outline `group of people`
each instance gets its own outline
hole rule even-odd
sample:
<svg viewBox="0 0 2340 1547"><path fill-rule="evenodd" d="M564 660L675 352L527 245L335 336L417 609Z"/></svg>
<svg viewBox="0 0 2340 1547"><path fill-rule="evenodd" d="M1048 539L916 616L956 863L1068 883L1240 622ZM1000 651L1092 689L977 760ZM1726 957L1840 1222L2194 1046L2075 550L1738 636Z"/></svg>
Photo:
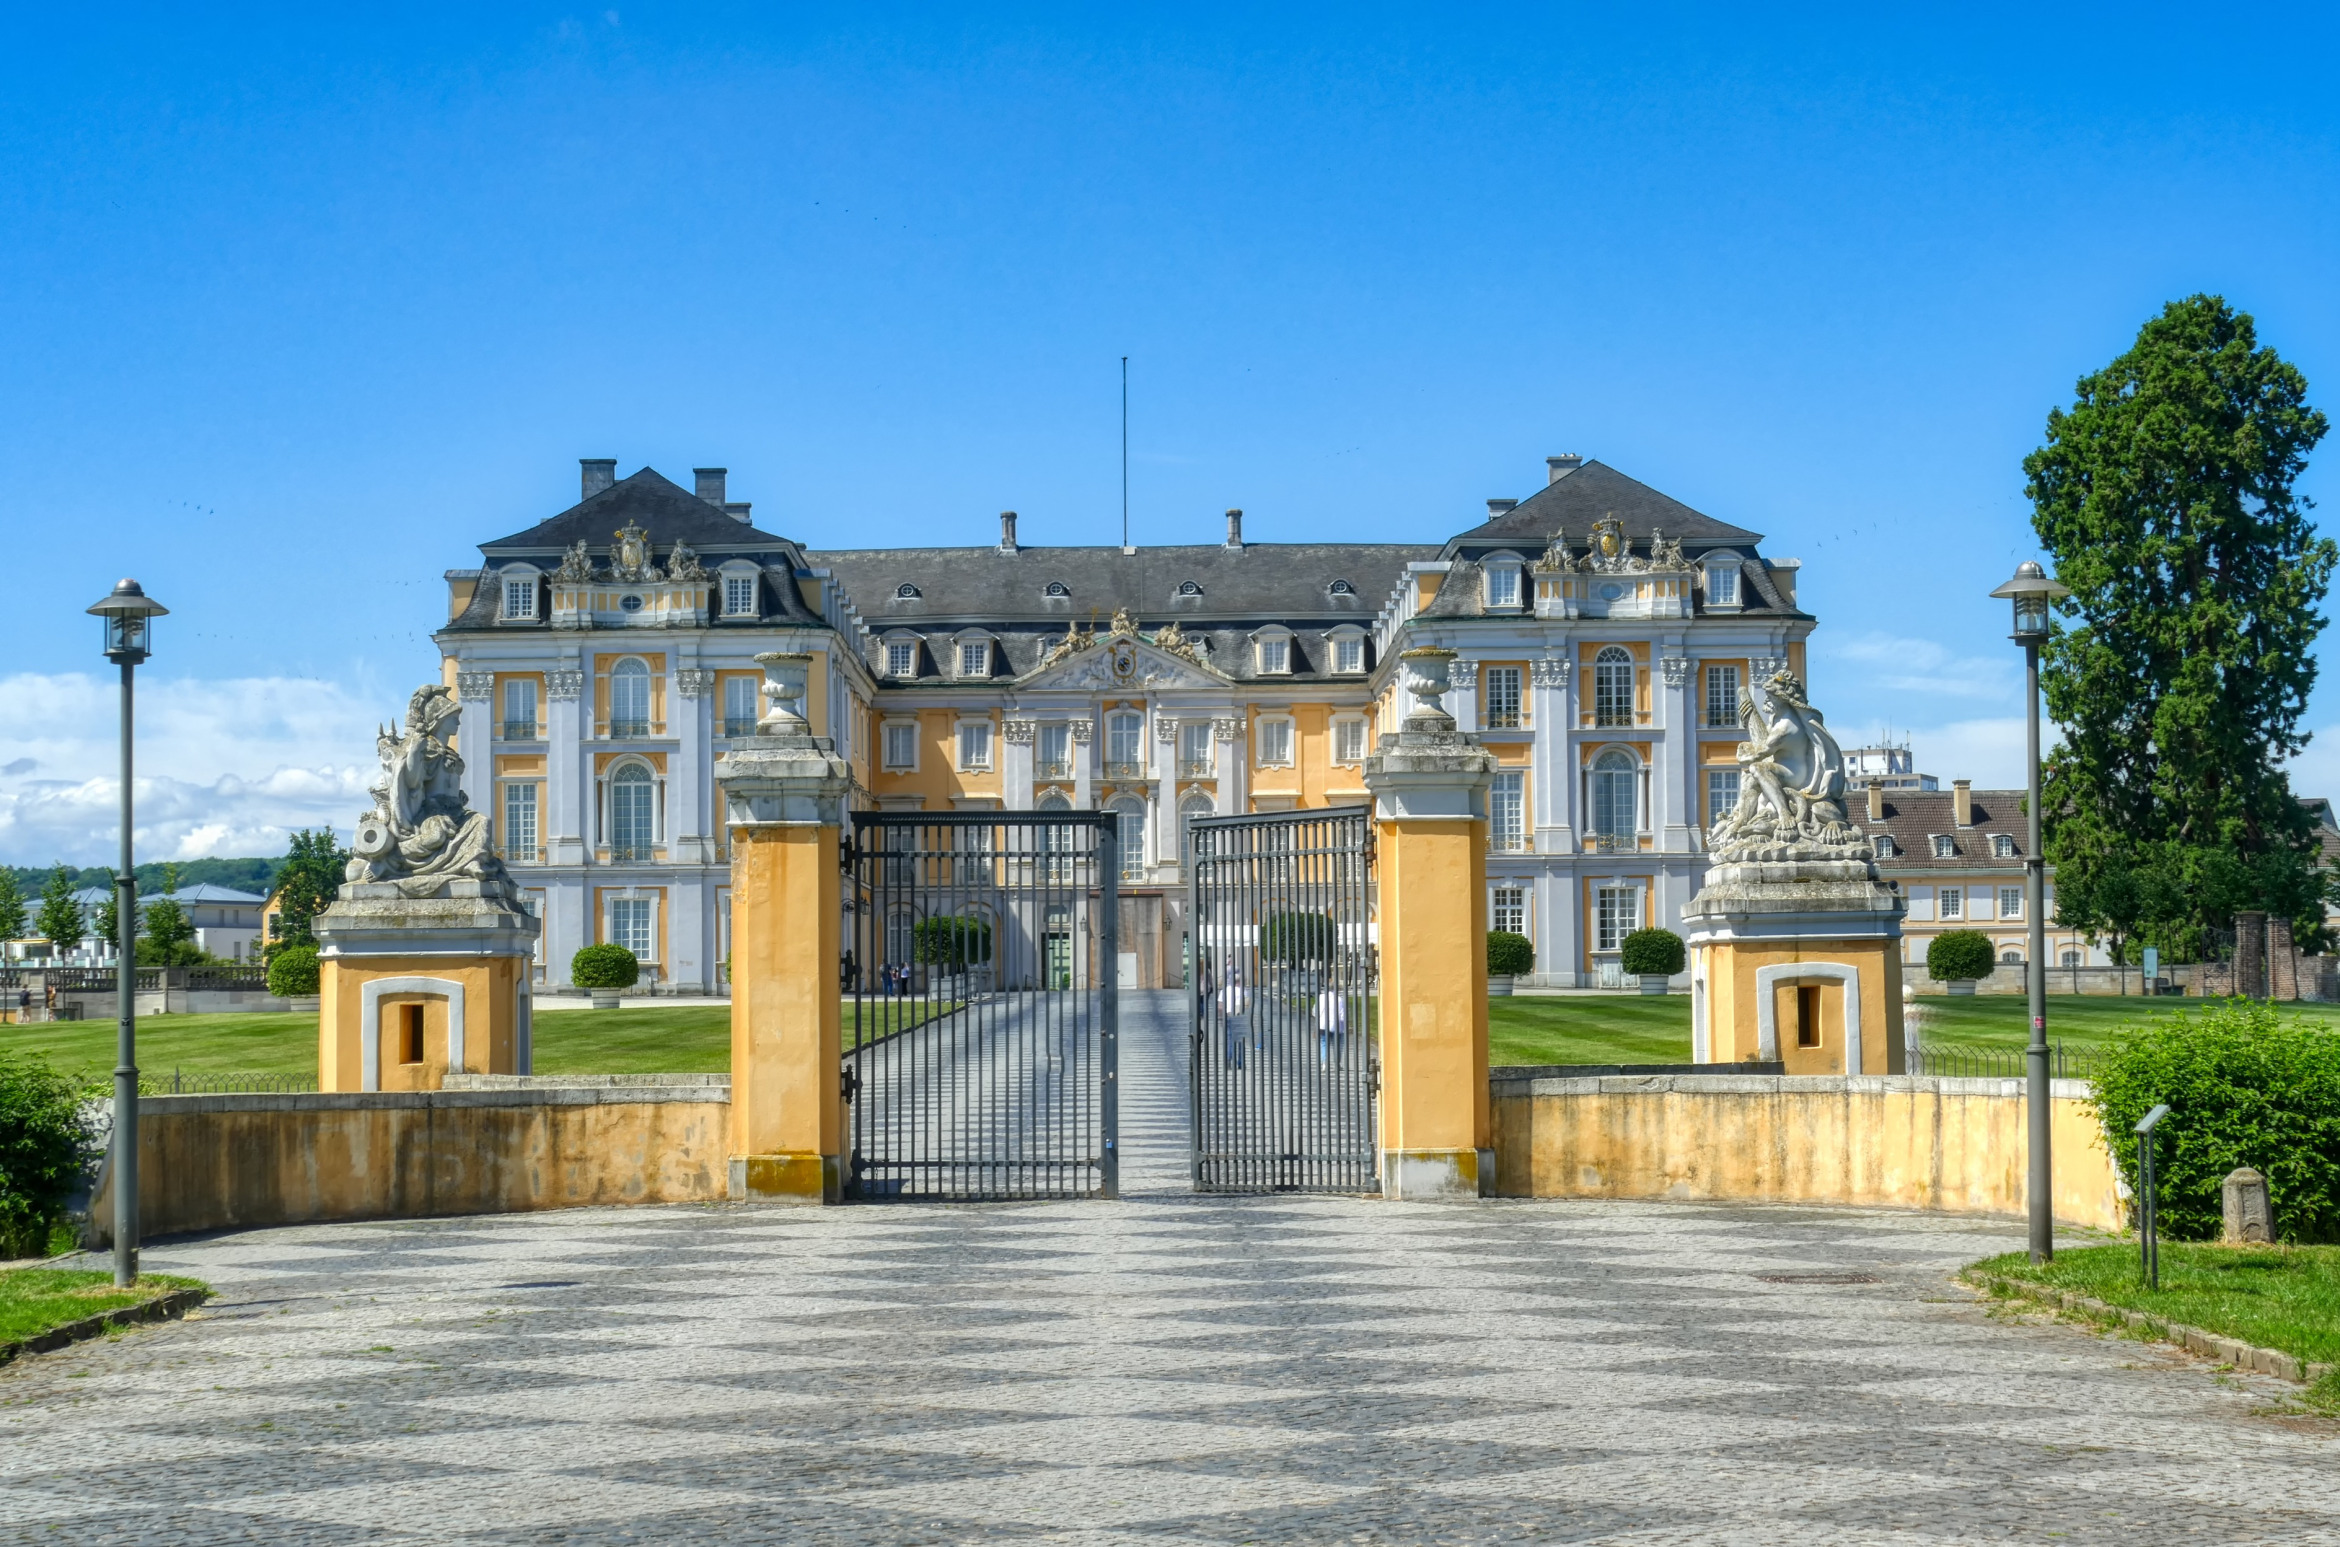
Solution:
<svg viewBox="0 0 2340 1547"><path fill-rule="evenodd" d="M1232 1071L1246 1068L1247 1049L1265 1050L1268 1029L1266 1007L1257 1002L1240 966L1229 966L1223 982L1212 986L1206 967L1201 999L1216 1009L1223 1028L1223 1064ZM1328 1065L1345 1051L1349 1026L1349 995L1328 984L1315 995L1313 1008L1319 1064Z"/></svg>

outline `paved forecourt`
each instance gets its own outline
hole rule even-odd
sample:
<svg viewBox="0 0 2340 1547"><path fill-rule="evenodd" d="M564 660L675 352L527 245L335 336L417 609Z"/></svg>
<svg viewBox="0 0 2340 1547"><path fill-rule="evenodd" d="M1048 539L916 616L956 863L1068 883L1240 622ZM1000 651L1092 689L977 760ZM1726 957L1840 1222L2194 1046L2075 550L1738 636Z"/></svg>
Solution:
<svg viewBox="0 0 2340 1547"><path fill-rule="evenodd" d="M1433 1208L1344 1199L1198 1199L1182 1193L1175 999L1125 1017L1131 1181L1161 1188L1117 1203L808 1210L671 1207L259 1231L155 1249L153 1267L207 1276L223 1293L200 1318L0 1369L0 1542L912 1542L1353 1540L1906 1543L2340 1540L2340 1427L2271 1413L2276 1383L2217 1376L2176 1356L2055 1326L1995 1325L1944 1277L1955 1264L2019 1242L2019 1227L1899 1214L1669 1205L1508 1202Z"/></svg>

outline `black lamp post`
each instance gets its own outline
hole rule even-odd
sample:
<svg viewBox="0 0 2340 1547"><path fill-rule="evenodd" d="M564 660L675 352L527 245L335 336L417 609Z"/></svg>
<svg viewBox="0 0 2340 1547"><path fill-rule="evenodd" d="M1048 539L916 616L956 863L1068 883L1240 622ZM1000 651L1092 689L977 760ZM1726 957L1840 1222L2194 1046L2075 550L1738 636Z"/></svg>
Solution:
<svg viewBox="0 0 2340 1547"><path fill-rule="evenodd" d="M137 580L124 578L104 599L86 610L103 618L105 655L120 668L120 865L117 880L117 949L118 1043L111 1159L114 1217L115 1282L126 1287L137 1278L138 1218L137 1071L135 1057L135 942L137 930L136 887L133 864L133 670L151 654L152 620L168 610L145 595Z"/></svg>
<svg viewBox="0 0 2340 1547"><path fill-rule="evenodd" d="M2013 601L2013 640L2024 648L2026 667L2027 780L2026 901L2029 928L2027 985L2031 1032L2027 1052L2027 1116L2029 1140L2028 1214L2030 1259L2037 1264L2053 1257L2050 1054L2045 1032L2046 940L2044 909L2044 857L2042 851L2040 729L2038 682L2039 649L2049 636L2050 603L2071 593L2033 561L2023 562L2014 577L1989 594Z"/></svg>

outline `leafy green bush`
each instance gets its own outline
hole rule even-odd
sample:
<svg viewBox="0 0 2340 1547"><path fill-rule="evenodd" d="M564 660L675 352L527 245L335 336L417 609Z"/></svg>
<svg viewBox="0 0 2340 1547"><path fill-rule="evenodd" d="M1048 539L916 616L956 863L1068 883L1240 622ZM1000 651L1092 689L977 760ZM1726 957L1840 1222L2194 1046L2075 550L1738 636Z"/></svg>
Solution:
<svg viewBox="0 0 2340 1547"><path fill-rule="evenodd" d="M1487 972L1492 976L1518 976L1532 972L1535 958L1532 943L1525 935L1509 931L1496 930L1488 932L1486 939Z"/></svg>
<svg viewBox="0 0 2340 1547"><path fill-rule="evenodd" d="M316 996L320 991L320 968L317 948L312 945L285 945L273 951L268 957L267 982L269 992L278 997L287 998Z"/></svg>
<svg viewBox="0 0 2340 1547"><path fill-rule="evenodd" d="M934 916L919 921L913 929L913 955L918 963L957 971L991 959L991 928L981 919L959 916Z"/></svg>
<svg viewBox="0 0 2340 1547"><path fill-rule="evenodd" d="M1626 936L1621 945L1621 967L1626 974L1637 976L1660 975L1669 977L1682 971L1685 963L1684 943L1681 937L1670 930L1653 927L1634 931Z"/></svg>
<svg viewBox="0 0 2340 1547"><path fill-rule="evenodd" d="M639 963L633 952L622 945L606 943L583 947L574 954L571 965L571 983L578 988L609 990L632 987L639 979Z"/></svg>
<svg viewBox="0 0 2340 1547"><path fill-rule="evenodd" d="M2303 1018L2281 1019L2269 1004L2236 1000L2212 1002L2199 1011L2146 1020L2115 1035L2095 1078L2093 1103L2109 1146L2133 1189L2137 1186L2135 1125L2156 1103L2168 1103L2172 1113L2158 1126L2157 1171L2161 1228L2176 1239L2214 1239L2222 1225L2221 1182L2231 1170L2249 1165L2266 1176L2277 1234L2286 1241L2340 1242L2340 1035Z"/></svg>
<svg viewBox="0 0 2340 1547"><path fill-rule="evenodd" d="M0 1258L46 1255L52 1230L64 1219L64 1205L95 1153L94 1139L82 1112L82 1093L71 1080L51 1069L45 1061L0 1050Z"/></svg>
<svg viewBox="0 0 2340 1547"><path fill-rule="evenodd" d="M1259 951L1265 961L1291 965L1329 961L1334 954L1335 928L1329 916L1322 913L1294 913L1273 914L1262 925Z"/></svg>
<svg viewBox="0 0 2340 1547"><path fill-rule="evenodd" d="M1995 954L1989 937L1973 930L1954 930L1937 935L1928 946L1927 959L1928 976L1935 981L1977 980L1989 976L1995 966Z"/></svg>

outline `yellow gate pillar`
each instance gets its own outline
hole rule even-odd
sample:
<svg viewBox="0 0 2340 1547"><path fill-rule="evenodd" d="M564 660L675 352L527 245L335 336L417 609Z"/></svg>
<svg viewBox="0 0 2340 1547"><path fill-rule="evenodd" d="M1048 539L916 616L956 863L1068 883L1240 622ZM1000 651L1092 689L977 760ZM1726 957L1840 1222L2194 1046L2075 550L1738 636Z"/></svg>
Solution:
<svg viewBox="0 0 2340 1547"><path fill-rule="evenodd" d="M1385 736L1364 766L1365 782L1375 801L1378 881L1381 1178L1385 1198L1408 1200L1474 1198L1493 1191L1493 1152L1488 1082L1485 859L1487 841L1486 796L1497 765L1493 755L1464 733L1441 707L1454 650L1425 647L1402 652L1415 705L1395 736Z"/></svg>
<svg viewBox="0 0 2340 1547"><path fill-rule="evenodd" d="M812 655L767 652L754 657L765 670L764 709L754 737L738 739L713 770L730 831L732 1034L729 1188L732 1199L817 1204L840 1201L844 1179L846 1129L842 1082L840 1011L841 904L840 839L852 772L829 738L814 736L801 711Z"/></svg>

